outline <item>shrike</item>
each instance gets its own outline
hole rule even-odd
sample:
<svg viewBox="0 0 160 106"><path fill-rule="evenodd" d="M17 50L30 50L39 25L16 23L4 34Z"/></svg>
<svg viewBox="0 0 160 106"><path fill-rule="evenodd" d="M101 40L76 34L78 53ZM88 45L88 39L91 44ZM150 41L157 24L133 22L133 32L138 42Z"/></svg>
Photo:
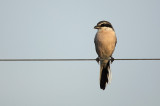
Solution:
<svg viewBox="0 0 160 106"><path fill-rule="evenodd" d="M95 44L96 51L98 55L98 59L97 57L98 63L100 60L100 88L104 90L106 86L106 82L107 84L111 82L112 76L110 68L110 62L113 60L112 55L115 49L115 48L117 41L116 35L113 27L110 22L106 21L100 21L94 28L99 30L97 32L94 40Z"/></svg>

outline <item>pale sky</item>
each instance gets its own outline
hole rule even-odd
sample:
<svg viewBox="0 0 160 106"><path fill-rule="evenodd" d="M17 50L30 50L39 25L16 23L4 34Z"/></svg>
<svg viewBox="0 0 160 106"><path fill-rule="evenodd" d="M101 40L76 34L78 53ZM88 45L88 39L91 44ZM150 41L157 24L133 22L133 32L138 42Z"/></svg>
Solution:
<svg viewBox="0 0 160 106"><path fill-rule="evenodd" d="M68 58L72 59L77 58L96 58L97 56L94 45L94 38L97 30L93 29L93 28L99 21L106 20L111 22L116 32L117 38L117 45L113 57L116 58L160 58L160 20L159 6L160 2L159 0L123 0L119 1L111 0L49 0L0 0L0 59L7 59L14 58L19 59L23 58L28 59L33 58L37 59L50 58L48 59L57 58ZM72 61L68 62L0 62L0 106L103 106L160 106L160 61L114 61L111 66L112 74L112 83L108 85L104 91L99 88L99 65L94 61Z"/></svg>

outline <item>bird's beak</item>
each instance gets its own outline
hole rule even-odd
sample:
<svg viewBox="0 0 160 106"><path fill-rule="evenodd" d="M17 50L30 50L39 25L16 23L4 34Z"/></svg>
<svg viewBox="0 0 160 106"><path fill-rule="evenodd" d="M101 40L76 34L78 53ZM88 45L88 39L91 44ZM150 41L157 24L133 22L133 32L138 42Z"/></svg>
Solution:
<svg viewBox="0 0 160 106"><path fill-rule="evenodd" d="M95 26L94 29L99 29L101 27Z"/></svg>

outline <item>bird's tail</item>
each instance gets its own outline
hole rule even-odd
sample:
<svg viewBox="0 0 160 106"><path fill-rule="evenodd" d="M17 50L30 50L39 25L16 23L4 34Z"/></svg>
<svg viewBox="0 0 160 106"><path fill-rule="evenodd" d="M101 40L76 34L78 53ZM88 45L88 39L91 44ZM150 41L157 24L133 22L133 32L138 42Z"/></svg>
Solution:
<svg viewBox="0 0 160 106"><path fill-rule="evenodd" d="M106 86L106 82L107 84L110 83L111 83L111 79L112 77L110 67L110 61L106 60L102 61L100 63L100 88L104 90Z"/></svg>

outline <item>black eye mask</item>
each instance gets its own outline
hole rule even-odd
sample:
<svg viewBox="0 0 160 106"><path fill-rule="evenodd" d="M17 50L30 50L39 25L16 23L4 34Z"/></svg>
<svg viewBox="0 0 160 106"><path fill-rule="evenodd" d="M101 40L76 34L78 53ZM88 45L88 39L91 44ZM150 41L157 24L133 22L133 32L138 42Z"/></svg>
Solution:
<svg viewBox="0 0 160 106"><path fill-rule="evenodd" d="M102 27L108 27L112 28L112 26L108 24L103 24L99 26Z"/></svg>

